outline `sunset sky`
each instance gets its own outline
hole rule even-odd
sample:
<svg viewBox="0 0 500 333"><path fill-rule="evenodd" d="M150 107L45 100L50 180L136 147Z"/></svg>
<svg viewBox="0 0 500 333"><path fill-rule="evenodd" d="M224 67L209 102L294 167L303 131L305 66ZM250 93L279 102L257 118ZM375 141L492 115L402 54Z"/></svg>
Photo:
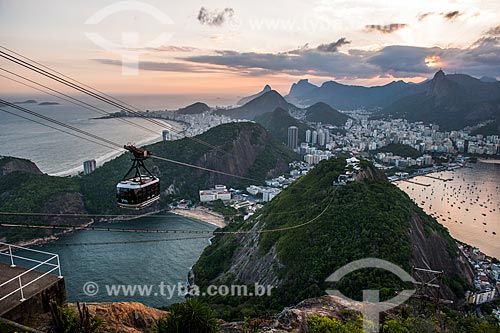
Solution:
<svg viewBox="0 0 500 333"><path fill-rule="evenodd" d="M170 1L166 0L124 1L96 0L76 1L0 0L0 39L2 45L107 92L137 94L222 94L238 96L254 93L267 83L285 95L291 84L302 78L308 78L317 85L327 80L336 80L343 83L367 85L385 84L393 80L423 81L441 67L448 73L460 72L479 77L485 75L500 78L500 1L441 1L393 1L390 7L387 1L335 0L215 1ZM29 90L0 77L1 91L9 93ZM0 58L0 67L39 79L34 75ZM133 70L138 58L138 72Z"/></svg>

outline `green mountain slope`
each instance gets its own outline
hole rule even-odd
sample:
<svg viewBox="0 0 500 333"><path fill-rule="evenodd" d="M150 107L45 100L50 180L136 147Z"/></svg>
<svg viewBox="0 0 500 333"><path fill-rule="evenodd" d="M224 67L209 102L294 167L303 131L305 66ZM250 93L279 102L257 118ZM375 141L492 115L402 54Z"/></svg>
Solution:
<svg viewBox="0 0 500 333"><path fill-rule="evenodd" d="M364 164L364 170L358 177L358 181L345 186L333 187L332 183L344 169L346 160L336 159L323 162L265 206L255 218L229 226L226 230L264 230L262 234L217 235L194 267L195 283L203 288L211 284L259 284L277 286L271 297L238 299L219 297L207 298L221 315L230 318L263 308L288 306L306 298L323 295L327 286L324 280L337 269L354 260L370 257L384 259L396 264L409 271L412 265L421 266L425 263L434 269L443 269L453 283L453 292L448 286L443 286L443 293L458 300L454 292L461 293L462 271L467 276L467 268L457 261L457 250L452 239L444 228L415 205L407 195L389 182L368 164ZM392 297L394 290L403 287L400 281L390 274L374 270L360 270L343 279L338 287L347 295L359 298L362 289L380 289L382 298ZM276 232L265 232L265 230L296 226L311 220L318 216L324 209L325 213L312 222L299 228ZM239 308L230 310L230 304L239 304Z"/></svg>
<svg viewBox="0 0 500 333"><path fill-rule="evenodd" d="M348 116L336 110L327 104L322 102L319 102L307 108L306 107L305 120L312 122L321 122L324 124L329 124L340 127L345 125L345 124L349 118Z"/></svg>
<svg viewBox="0 0 500 333"><path fill-rule="evenodd" d="M306 130L311 128L309 126L293 117L285 110L281 108L277 108L272 112L266 113L262 115L255 118L255 121L260 124L270 132L272 136L283 143L287 144L288 140L288 127L292 126L296 126L298 128L298 132L299 142L305 140L305 134Z"/></svg>
<svg viewBox="0 0 500 333"><path fill-rule="evenodd" d="M36 175L23 172L14 172L0 178L0 210L18 212L73 213L114 214L130 214L135 212L121 210L115 205L116 184L120 181L131 165L129 154L124 154L99 168L89 175L72 178L53 177L45 175ZM219 150L200 144L187 138L181 140L160 142L145 147L156 155L167 158L254 179L256 184L268 177L280 175L288 170L288 163L297 158L294 153L277 141L260 124L240 122L220 125L196 137L219 148ZM198 190L220 184L225 184L232 187L245 187L250 181L213 173L150 158L146 162L147 168L161 179L161 199L160 206L153 206L151 210L166 206L173 198L185 198L198 200ZM11 218L7 221L21 222L26 220L19 218ZM48 224L52 221L36 219L40 223ZM59 219L52 224L66 224ZM83 219L73 223L80 224L88 221ZM24 233L22 239L28 238L28 233ZM35 219L29 219L28 222L35 222Z"/></svg>
<svg viewBox="0 0 500 333"><path fill-rule="evenodd" d="M0 211L7 212L11 212L64 213L68 213L79 214L86 213L81 194L79 193L80 187L77 179L64 178L60 177L53 177L43 174L35 174L24 171L16 171L0 177ZM0 239L4 237L6 241L11 242L36 238L50 235L51 231L36 229L24 229L0 228ZM68 219L67 223L62 223L61 218L53 218L22 216L3 216L3 222L34 224L63 224L78 225L88 221L88 219Z"/></svg>

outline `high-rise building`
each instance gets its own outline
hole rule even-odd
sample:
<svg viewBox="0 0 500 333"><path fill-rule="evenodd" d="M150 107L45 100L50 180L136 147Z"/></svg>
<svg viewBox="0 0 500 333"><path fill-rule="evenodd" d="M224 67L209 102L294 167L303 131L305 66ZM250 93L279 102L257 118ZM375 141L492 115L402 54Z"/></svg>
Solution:
<svg viewBox="0 0 500 333"><path fill-rule="evenodd" d="M84 171L84 175L87 175L94 171L96 168L96 161L94 160L86 160L88 161L84 161L83 166Z"/></svg>
<svg viewBox="0 0 500 333"><path fill-rule="evenodd" d="M317 144L318 138L318 132L315 130L313 130L312 134L311 143L314 144L312 145Z"/></svg>
<svg viewBox="0 0 500 333"><path fill-rule="evenodd" d="M162 134L163 140L164 141L168 141L172 140L172 137L170 131L166 130L163 130Z"/></svg>
<svg viewBox="0 0 500 333"><path fill-rule="evenodd" d="M320 146L324 146L326 142L326 140L325 133L323 129L319 129L318 134L318 142Z"/></svg>
<svg viewBox="0 0 500 333"><path fill-rule="evenodd" d="M288 129L288 147L292 149L296 149L298 146L298 128L295 126L290 126Z"/></svg>
<svg viewBox="0 0 500 333"><path fill-rule="evenodd" d="M306 134L305 141L306 143L310 143L311 141L311 130L307 129L309 130L306 130Z"/></svg>

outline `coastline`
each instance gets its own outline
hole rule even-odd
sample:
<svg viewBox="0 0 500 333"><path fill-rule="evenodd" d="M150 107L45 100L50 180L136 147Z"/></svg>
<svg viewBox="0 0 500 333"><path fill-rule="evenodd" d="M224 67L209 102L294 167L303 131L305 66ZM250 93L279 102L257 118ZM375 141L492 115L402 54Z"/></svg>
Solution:
<svg viewBox="0 0 500 333"><path fill-rule="evenodd" d="M203 207L195 207L197 208L186 210L188 209L183 209L175 208L169 212L178 215L199 220L208 223L217 227L218 228L223 228L227 225L224 220L223 216L215 213L208 209Z"/></svg>
<svg viewBox="0 0 500 333"><path fill-rule="evenodd" d="M126 152L125 150L122 151L112 151L104 155L92 159L96 159L97 168L101 167L104 164L116 158ZM62 177L75 176L82 172L83 172L83 166L82 165L66 170L58 172L52 173L47 174L51 176ZM157 136L152 136L136 143L137 146L142 146L151 144L162 141L162 134L159 132ZM177 129L182 128L177 121L163 119L158 121L165 123L169 126ZM103 118L100 120L112 119L114 118Z"/></svg>
<svg viewBox="0 0 500 333"><path fill-rule="evenodd" d="M415 204L416 204L441 225L448 230L451 236L457 243L478 248L481 252L490 257L500 259L500 254L492 252L490 248L484 244L479 244L470 240L466 240L467 237L463 237L463 233L460 237L460 230L447 225L443 223L442 219L435 216L432 216L432 212L428 212L425 208L421 206L420 201L416 198L409 197L413 200ZM428 176L435 177L439 177L441 172L449 172L453 173L458 169L467 168L471 168L468 163L456 169L437 171L431 172L406 178L392 182L397 186L404 192L408 195L411 195L404 189L403 182L406 180L412 179L418 177L424 177ZM492 160L478 159L478 163L493 164L500 164L500 160ZM433 179L429 179L429 187L431 184L431 180ZM476 219L475 217L473 221L468 221L473 223ZM417 183L414 185L421 185L423 184ZM450 213L448 210L448 214Z"/></svg>
<svg viewBox="0 0 500 333"><path fill-rule="evenodd" d="M27 247L38 246L50 243L58 240L62 236L78 231L82 230L89 227L93 224L97 222L106 222L111 223L115 221L126 221L133 220L144 217L161 213L161 210L156 211L134 216L128 216L125 218L112 218L102 219L98 220L92 219L88 222L53 234L48 236L15 242L13 245L23 247Z"/></svg>
<svg viewBox="0 0 500 333"><path fill-rule="evenodd" d="M62 236L88 227L96 221L90 221L90 222L61 231L48 236L36 238L28 240L20 241L14 243L13 245L20 247L24 247L29 248L33 246L37 246L47 244L53 242L57 240ZM0 248L0 251L3 251L5 249Z"/></svg>

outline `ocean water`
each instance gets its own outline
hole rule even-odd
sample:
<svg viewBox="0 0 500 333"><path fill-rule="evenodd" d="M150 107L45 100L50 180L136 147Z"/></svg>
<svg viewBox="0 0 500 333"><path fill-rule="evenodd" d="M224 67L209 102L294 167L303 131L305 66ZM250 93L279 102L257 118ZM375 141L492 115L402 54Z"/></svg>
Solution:
<svg viewBox="0 0 500 333"><path fill-rule="evenodd" d="M117 156L120 152L55 130L6 113L0 111L0 155L12 156L29 159L36 163L43 172L53 175L64 175L73 174L83 170L83 161L90 159L95 159L99 165L113 157ZM42 106L35 104L19 104L23 107L118 143L123 144L132 143L138 145L160 141L163 128L141 118L128 119L135 123L143 126L153 131L153 133L115 119L95 119L103 115L68 103L62 103L58 105ZM6 110L44 122L42 120L14 109L5 107ZM110 113L118 111L103 105L97 105ZM14 101L22 101L22 98L18 97Z"/></svg>
<svg viewBox="0 0 500 333"><path fill-rule="evenodd" d="M433 174L430 176L452 180L444 181L423 176L414 178L411 180L419 183L432 185L427 187L405 182L398 182L397 185L409 195L426 213L431 214L443 225L448 229L453 237L470 245L479 247L482 252L500 259L500 164L479 162L475 164L470 164L465 168Z"/></svg>
<svg viewBox="0 0 500 333"><path fill-rule="evenodd" d="M39 250L59 254L61 266L67 290L68 301L101 302L138 301L150 306L159 307L183 301L183 291L178 292L178 286L186 284L188 272L198 259L205 247L209 245L211 234L194 234L129 233L94 231L78 231L63 236L57 241L33 248ZM144 217L135 220L93 224L97 227L134 229L189 230L214 231L215 227L207 223L173 214L166 214L161 217ZM151 288L149 294L141 294L138 287L133 294L125 295L123 289L117 294L107 292L112 288L119 285ZM74 245L83 243L124 242L132 242L159 239L172 239L167 241L121 244L95 245ZM168 287L175 288L175 292L169 297ZM190 237L201 237L196 239L171 240L177 238L188 238ZM165 286L162 294L160 284ZM39 259L48 259L40 254ZM31 265L23 261L22 265ZM97 290L88 286L97 286ZM4 263L7 258L0 258ZM21 250L20 255L27 254Z"/></svg>

